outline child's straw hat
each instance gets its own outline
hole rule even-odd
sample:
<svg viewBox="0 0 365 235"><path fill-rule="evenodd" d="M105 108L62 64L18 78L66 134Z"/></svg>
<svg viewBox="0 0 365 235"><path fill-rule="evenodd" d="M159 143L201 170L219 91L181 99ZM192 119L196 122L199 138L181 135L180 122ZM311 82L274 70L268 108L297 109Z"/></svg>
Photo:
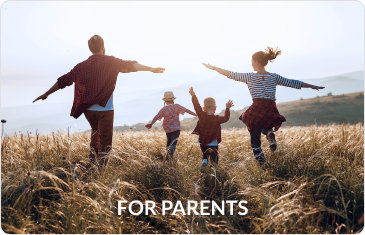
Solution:
<svg viewBox="0 0 365 235"><path fill-rule="evenodd" d="M176 99L176 97L174 97L174 95L172 91L168 91L164 93L164 98L161 100L168 101L172 101Z"/></svg>

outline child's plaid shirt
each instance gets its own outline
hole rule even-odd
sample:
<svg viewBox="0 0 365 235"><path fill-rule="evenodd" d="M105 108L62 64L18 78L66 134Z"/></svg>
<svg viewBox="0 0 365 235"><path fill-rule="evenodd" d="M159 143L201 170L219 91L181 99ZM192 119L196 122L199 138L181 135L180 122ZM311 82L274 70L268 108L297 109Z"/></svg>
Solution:
<svg viewBox="0 0 365 235"><path fill-rule="evenodd" d="M179 114L184 114L186 110L186 108L178 104L172 104L163 107L156 116L157 119L160 120L164 117L163 123L163 127L166 133L170 133L175 131L180 130L180 125Z"/></svg>
<svg viewBox="0 0 365 235"><path fill-rule="evenodd" d="M220 124L228 121L230 117L230 112L229 108L226 108L224 116L214 115L209 115L205 112L202 109L196 96L192 96L192 100L194 107L199 119L197 125L191 134L195 134L199 135L199 140L200 144L205 145L206 145L212 142L213 140L217 139L217 141L218 145L221 141L221 128Z"/></svg>
<svg viewBox="0 0 365 235"><path fill-rule="evenodd" d="M125 73L138 71L132 66L137 61L127 61L110 56L104 55L91 55L88 59L78 64L68 73L58 78L58 86L62 89L75 83L74 100L71 112L71 116L77 118L92 105L96 104L105 107L114 90L119 72Z"/></svg>

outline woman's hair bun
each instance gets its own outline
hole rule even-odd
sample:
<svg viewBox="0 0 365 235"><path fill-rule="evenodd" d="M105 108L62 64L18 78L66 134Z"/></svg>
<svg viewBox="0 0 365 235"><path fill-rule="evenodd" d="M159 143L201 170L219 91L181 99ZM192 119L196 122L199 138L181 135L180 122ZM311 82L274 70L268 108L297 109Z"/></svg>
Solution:
<svg viewBox="0 0 365 235"><path fill-rule="evenodd" d="M264 50L266 51L260 51L253 54L252 59L256 61L257 61L264 66L266 66L268 62L268 61L273 62L274 59L279 55L281 55L281 50L280 50L276 47L275 49L271 47L268 47Z"/></svg>
<svg viewBox="0 0 365 235"><path fill-rule="evenodd" d="M281 55L281 49L280 51L277 47L274 49L271 47L267 47L265 50L266 59L267 57L269 61L272 62L272 60L273 60L279 55Z"/></svg>

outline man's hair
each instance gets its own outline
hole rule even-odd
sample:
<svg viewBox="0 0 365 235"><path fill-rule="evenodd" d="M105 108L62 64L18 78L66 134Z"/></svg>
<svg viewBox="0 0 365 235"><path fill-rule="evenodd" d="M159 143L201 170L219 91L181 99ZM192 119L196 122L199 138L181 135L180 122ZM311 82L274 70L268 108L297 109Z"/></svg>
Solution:
<svg viewBox="0 0 365 235"><path fill-rule="evenodd" d="M92 36L88 41L88 44L89 48L92 53L98 53L104 45L104 41L102 37L98 35L96 35Z"/></svg>
<svg viewBox="0 0 365 235"><path fill-rule="evenodd" d="M215 99L211 97L208 97L204 99L204 107L207 109L211 110L215 108L216 107L216 103Z"/></svg>

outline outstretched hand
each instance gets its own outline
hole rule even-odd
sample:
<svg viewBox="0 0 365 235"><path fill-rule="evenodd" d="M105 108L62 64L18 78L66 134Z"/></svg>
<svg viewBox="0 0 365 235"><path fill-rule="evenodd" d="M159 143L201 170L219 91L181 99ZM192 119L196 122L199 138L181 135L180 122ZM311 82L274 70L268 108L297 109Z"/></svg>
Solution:
<svg viewBox="0 0 365 235"><path fill-rule="evenodd" d="M38 100L42 99L43 100L47 99L48 95L44 94L35 99L32 103L33 103Z"/></svg>
<svg viewBox="0 0 365 235"><path fill-rule="evenodd" d="M316 86L312 85L312 87L310 88L317 90L318 92L319 89L323 89L326 87Z"/></svg>
<svg viewBox="0 0 365 235"><path fill-rule="evenodd" d="M233 102L234 101L230 100L226 103L226 108L230 109L233 105L234 106Z"/></svg>
<svg viewBox="0 0 365 235"><path fill-rule="evenodd" d="M149 124L145 125L146 128L149 129L152 127L152 124Z"/></svg>
<svg viewBox="0 0 365 235"><path fill-rule="evenodd" d="M205 67L209 69L214 70L215 66L209 65L211 64L202 63Z"/></svg>
<svg viewBox="0 0 365 235"><path fill-rule="evenodd" d="M190 93L192 97L193 95L194 97L195 93L193 89L193 87L190 87L189 89L189 93Z"/></svg>
<svg viewBox="0 0 365 235"><path fill-rule="evenodd" d="M163 73L165 70L165 68L157 67L158 68L153 68L151 71L151 72L156 73Z"/></svg>

